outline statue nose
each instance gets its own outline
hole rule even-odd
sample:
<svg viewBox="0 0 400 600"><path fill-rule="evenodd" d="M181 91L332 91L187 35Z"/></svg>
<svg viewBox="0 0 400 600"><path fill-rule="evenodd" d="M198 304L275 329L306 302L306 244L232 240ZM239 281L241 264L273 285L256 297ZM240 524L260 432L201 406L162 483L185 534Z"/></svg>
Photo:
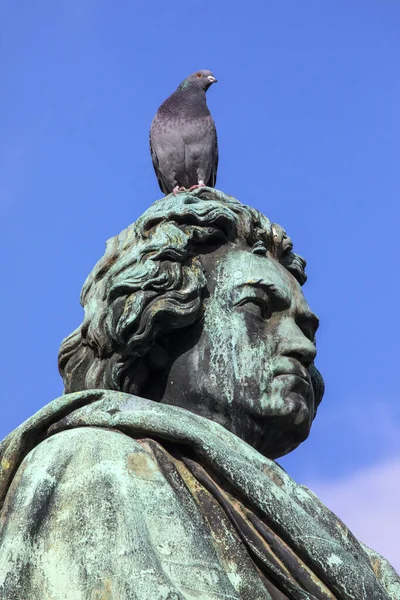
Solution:
<svg viewBox="0 0 400 600"><path fill-rule="evenodd" d="M315 345L311 340L307 338L300 328L296 326L290 337L283 338L281 344L281 355L297 359L303 366L308 367L314 360L317 353Z"/></svg>

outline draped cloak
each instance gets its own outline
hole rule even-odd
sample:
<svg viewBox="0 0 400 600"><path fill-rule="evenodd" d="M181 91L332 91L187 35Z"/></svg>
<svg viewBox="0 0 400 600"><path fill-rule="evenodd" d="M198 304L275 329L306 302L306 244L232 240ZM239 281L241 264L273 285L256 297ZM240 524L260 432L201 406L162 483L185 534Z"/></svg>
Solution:
<svg viewBox="0 0 400 600"><path fill-rule="evenodd" d="M218 424L178 407L164 405L124 393L104 390L90 390L62 396L42 409L13 432L0 444L0 600L217 600L400 600L400 578L386 560L360 543L345 526L309 489L295 483L277 463L265 457Z"/></svg>

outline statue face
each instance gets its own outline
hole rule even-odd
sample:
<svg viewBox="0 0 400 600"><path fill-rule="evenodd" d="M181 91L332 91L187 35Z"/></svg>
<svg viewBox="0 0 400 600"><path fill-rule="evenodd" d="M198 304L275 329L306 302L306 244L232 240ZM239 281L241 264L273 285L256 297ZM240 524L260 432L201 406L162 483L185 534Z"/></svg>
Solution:
<svg viewBox="0 0 400 600"><path fill-rule="evenodd" d="M178 354L170 370L163 402L181 406L219 423L255 447L266 456L275 458L292 450L308 436L314 414L315 405L314 394L307 368L315 357L316 349L313 340L319 322L308 306L298 283L290 273L273 258L254 254L249 251L226 247L202 258L210 294L205 301L203 322L178 333L173 343Z"/></svg>

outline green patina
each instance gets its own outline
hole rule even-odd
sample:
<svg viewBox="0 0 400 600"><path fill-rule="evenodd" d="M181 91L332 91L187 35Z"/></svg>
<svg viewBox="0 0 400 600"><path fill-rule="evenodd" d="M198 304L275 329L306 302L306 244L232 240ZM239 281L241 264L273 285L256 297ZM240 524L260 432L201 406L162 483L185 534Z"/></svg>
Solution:
<svg viewBox="0 0 400 600"><path fill-rule="evenodd" d="M316 321L302 294L305 262L292 251L292 243L283 230L257 211L216 190L206 188L156 201L136 222L107 243L106 252L85 282L81 298L85 313L84 323L62 343L59 360L66 393L39 411L0 444L0 599L9 600L75 599L122 600L228 599L233 600L397 600L400 596L400 579L386 560L356 540L342 522L324 506L312 492L294 482L273 459L295 448L306 438L323 393L323 381L313 363Z"/></svg>

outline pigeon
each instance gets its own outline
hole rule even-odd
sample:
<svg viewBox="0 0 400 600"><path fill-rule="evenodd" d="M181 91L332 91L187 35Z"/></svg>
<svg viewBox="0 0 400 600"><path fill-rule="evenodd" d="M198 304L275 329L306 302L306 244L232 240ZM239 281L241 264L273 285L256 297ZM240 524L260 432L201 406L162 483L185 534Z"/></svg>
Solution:
<svg viewBox="0 0 400 600"><path fill-rule="evenodd" d="M150 148L153 165L161 191L166 195L172 192L175 196L178 192L205 186L214 187L216 183L216 178L218 162L218 152L216 128L206 103L206 92L211 85L217 81L210 70L199 70L191 75L180 84L175 92L165 100L158 110L151 124L150 137Z"/></svg>

